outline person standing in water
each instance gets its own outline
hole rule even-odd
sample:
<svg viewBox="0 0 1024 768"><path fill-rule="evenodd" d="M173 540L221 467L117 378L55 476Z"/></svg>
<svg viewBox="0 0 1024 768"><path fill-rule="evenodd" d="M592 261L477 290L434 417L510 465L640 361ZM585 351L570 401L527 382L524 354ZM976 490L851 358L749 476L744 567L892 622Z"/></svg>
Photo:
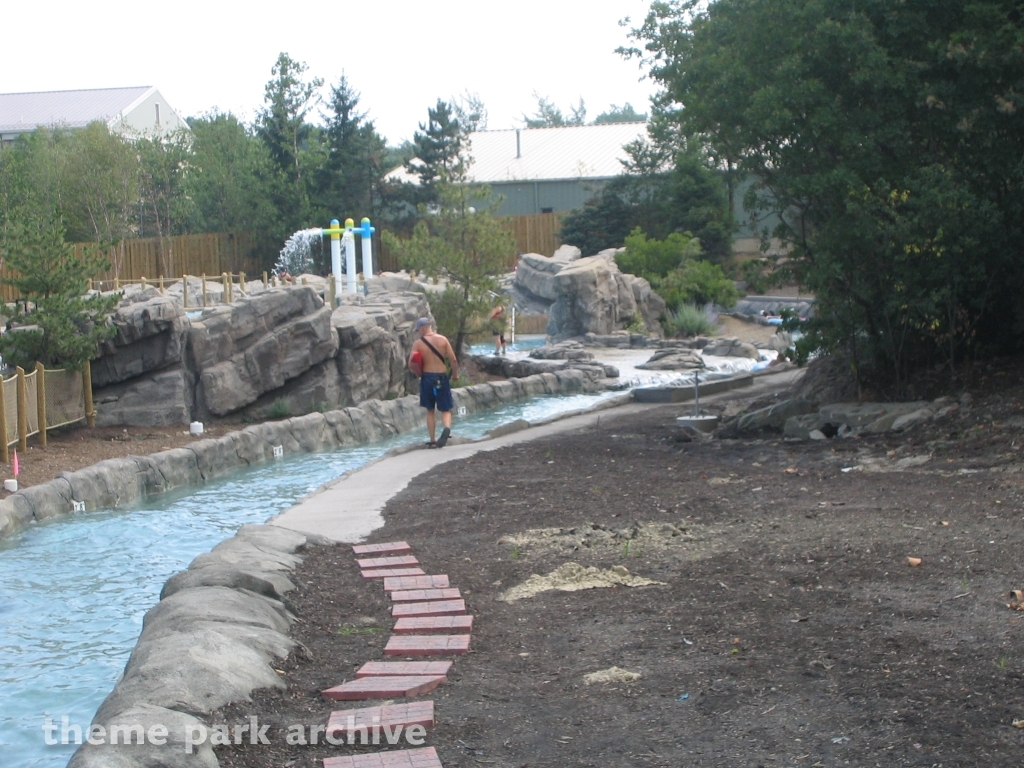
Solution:
<svg viewBox="0 0 1024 768"><path fill-rule="evenodd" d="M447 337L433 331L432 321L425 317L417 320L414 327L419 336L412 346L409 363L411 369L421 368L420 385L420 405L427 410L427 426L430 440L428 444L429 448L441 448L445 446L451 433L453 403L450 382L458 379L458 361ZM441 412L442 432L435 441L436 419L435 410ZM450 378L448 371L449 363L451 367Z"/></svg>
<svg viewBox="0 0 1024 768"><path fill-rule="evenodd" d="M495 339L495 356L507 353L505 333L507 323L503 305L499 305L492 310L489 316L489 323L491 331Z"/></svg>

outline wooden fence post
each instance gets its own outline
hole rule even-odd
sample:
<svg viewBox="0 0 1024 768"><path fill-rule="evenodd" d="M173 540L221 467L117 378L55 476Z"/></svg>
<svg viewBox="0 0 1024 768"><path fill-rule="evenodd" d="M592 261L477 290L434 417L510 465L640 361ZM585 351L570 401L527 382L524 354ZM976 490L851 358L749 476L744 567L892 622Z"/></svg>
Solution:
<svg viewBox="0 0 1024 768"><path fill-rule="evenodd" d="M93 404L93 397L91 375L91 365L90 361L86 360L83 366L82 372L83 380L83 387L87 425L91 428L95 427L95 414Z"/></svg>
<svg viewBox="0 0 1024 768"><path fill-rule="evenodd" d="M206 309L207 303L207 288L206 275L204 272L202 275L202 307Z"/></svg>
<svg viewBox="0 0 1024 768"><path fill-rule="evenodd" d="M187 275L182 276L183 290L183 308L188 309L188 282Z"/></svg>
<svg viewBox="0 0 1024 768"><path fill-rule="evenodd" d="M119 276L115 276L114 281L114 289L115 291L119 290L120 286Z"/></svg>
<svg viewBox="0 0 1024 768"><path fill-rule="evenodd" d="M263 271L262 275L262 279L264 287L264 289L268 289L268 275L267 271Z"/></svg>
<svg viewBox="0 0 1024 768"><path fill-rule="evenodd" d="M16 367L17 383L18 419L19 449L24 453L27 449L27 398L25 372L20 366Z"/></svg>
<svg viewBox="0 0 1024 768"><path fill-rule="evenodd" d="M0 458L5 464L10 462L7 427L7 419L5 390L2 381L2 375L0 375Z"/></svg>
<svg viewBox="0 0 1024 768"><path fill-rule="evenodd" d="M225 303L231 303L228 273L223 271L221 276L222 282L222 301Z"/></svg>
<svg viewBox="0 0 1024 768"><path fill-rule="evenodd" d="M246 284L246 277L245 272L239 272L239 283L240 293L244 295Z"/></svg>
<svg viewBox="0 0 1024 768"><path fill-rule="evenodd" d="M148 286L146 277L143 275L142 277L141 275L140 285L141 289L145 290Z"/></svg>
<svg viewBox="0 0 1024 768"><path fill-rule="evenodd" d="M42 363L37 361L35 368L36 374L37 404L37 414L39 426L39 438L41 447L46 447L47 443L46 415L45 374L45 369Z"/></svg>
<svg viewBox="0 0 1024 768"><path fill-rule="evenodd" d="M165 294L165 284L163 274L159 278L159 290L162 296Z"/></svg>

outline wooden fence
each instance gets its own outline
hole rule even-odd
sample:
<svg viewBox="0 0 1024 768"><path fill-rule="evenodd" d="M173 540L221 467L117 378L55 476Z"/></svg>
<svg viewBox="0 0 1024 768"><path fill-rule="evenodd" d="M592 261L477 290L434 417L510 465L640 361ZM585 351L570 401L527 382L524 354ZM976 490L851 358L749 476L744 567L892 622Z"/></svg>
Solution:
<svg viewBox="0 0 1024 768"><path fill-rule="evenodd" d="M516 240L516 253L510 255L507 267L510 271L518 260L519 253L535 253L551 257L561 244L557 234L561 227L563 214L555 213L543 213L539 214L507 217L506 221ZM374 246L375 260L381 271L399 271L401 267L396 256L380 242L379 236L374 235Z"/></svg>

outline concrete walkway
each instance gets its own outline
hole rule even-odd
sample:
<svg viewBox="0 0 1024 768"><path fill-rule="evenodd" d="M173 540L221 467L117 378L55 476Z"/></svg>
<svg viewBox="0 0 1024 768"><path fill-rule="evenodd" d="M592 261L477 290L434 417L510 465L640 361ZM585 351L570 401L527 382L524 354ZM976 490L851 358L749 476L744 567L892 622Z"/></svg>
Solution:
<svg viewBox="0 0 1024 768"><path fill-rule="evenodd" d="M618 418L664 405L629 403L611 408L606 407L490 439L448 446L437 450L413 450L389 456L349 473L324 486L289 509L269 520L270 524L305 533L317 534L338 542L353 543L359 542L385 523L381 512L388 501L407 487L414 478L442 464L470 457L481 452L494 450L554 434L587 428L597 423L599 419ZM802 374L803 370L792 370L776 374L757 377L751 387L702 398L705 403L740 397L754 397L789 386Z"/></svg>

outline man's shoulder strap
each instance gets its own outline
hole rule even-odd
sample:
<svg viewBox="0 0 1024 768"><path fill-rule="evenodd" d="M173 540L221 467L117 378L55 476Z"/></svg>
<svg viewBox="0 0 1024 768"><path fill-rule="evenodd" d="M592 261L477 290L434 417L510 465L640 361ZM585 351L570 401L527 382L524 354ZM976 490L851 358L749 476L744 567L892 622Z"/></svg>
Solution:
<svg viewBox="0 0 1024 768"><path fill-rule="evenodd" d="M427 341L425 337L421 337L421 341L443 362L446 362L446 357L441 354L431 343Z"/></svg>

